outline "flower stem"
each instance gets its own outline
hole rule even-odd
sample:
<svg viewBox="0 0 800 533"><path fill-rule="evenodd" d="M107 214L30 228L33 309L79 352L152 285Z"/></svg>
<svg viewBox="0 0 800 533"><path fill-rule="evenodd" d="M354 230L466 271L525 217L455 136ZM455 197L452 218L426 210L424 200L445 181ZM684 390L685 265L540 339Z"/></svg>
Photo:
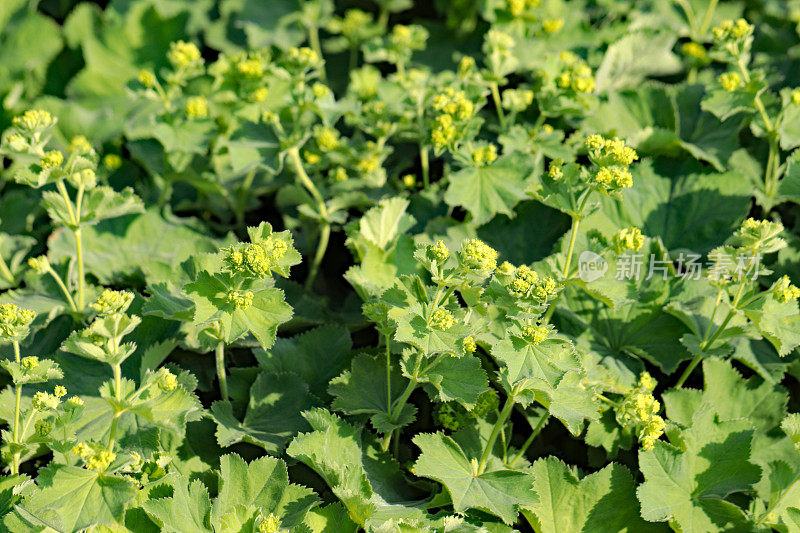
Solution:
<svg viewBox="0 0 800 533"><path fill-rule="evenodd" d="M541 417L537 425L533 429L531 434L522 446L518 452L515 456L507 466L512 467L522 458L527 450L534 440L538 435L546 424L549 419L549 413Z"/></svg>
<svg viewBox="0 0 800 533"><path fill-rule="evenodd" d="M9 283L14 284L16 280L11 272L4 259L0 255L0 274L2 274L4 278L6 278Z"/></svg>
<svg viewBox="0 0 800 533"><path fill-rule="evenodd" d="M68 303L73 311L77 311L78 309L73 298L68 289L61 278L55 270L51 267L49 267L48 272L55 281L64 295Z"/></svg>
<svg viewBox="0 0 800 533"><path fill-rule="evenodd" d="M680 377L678 381L675 386L676 389L680 389L693 371L698 365L702 359L702 353L697 353L693 358Z"/></svg>
<svg viewBox="0 0 800 533"><path fill-rule="evenodd" d="M14 416L13 437L13 441L15 444L19 444L19 439L20 409L22 388L22 384L16 384L15 389L15 403ZM16 475L19 471L19 466L20 456L19 452L14 452L11 468L11 473ZM19 341L13 341L13 346L16 363L20 363L21 362Z"/></svg>
<svg viewBox="0 0 800 533"><path fill-rule="evenodd" d="M118 425L119 420L123 412L115 408L109 433L109 438L107 448L109 451L113 451Z"/></svg>
<svg viewBox="0 0 800 533"><path fill-rule="evenodd" d="M490 88L492 97L496 110L500 127L503 130L505 130L505 115L502 106L501 99L498 86L496 82L490 82Z"/></svg>
<svg viewBox="0 0 800 533"><path fill-rule="evenodd" d="M225 354L225 346L223 342L220 342L216 347L215 352L216 368L220 389L222 399L226 401L229 400L224 358Z"/></svg>
<svg viewBox="0 0 800 533"><path fill-rule="evenodd" d="M328 245L330 234L330 224L328 220L328 210L322 195L304 169L299 153L299 149L296 145L287 150L288 155L293 164L296 173L301 183L308 191L314 200L323 223L320 233L320 237L314 259L305 282L305 286L307 289L311 287L316 276L320 265L325 254Z"/></svg>
<svg viewBox="0 0 800 533"><path fill-rule="evenodd" d="M320 79L324 82L326 82L327 78L325 67L324 58L320 44L319 31L318 27L315 24L308 27L310 45L317 55L323 62L319 70Z"/></svg>
<svg viewBox="0 0 800 533"><path fill-rule="evenodd" d="M419 148L420 163L421 165L423 182L424 188L428 189L430 182L429 157L429 152L427 147L422 143L420 143Z"/></svg>
<svg viewBox="0 0 800 533"><path fill-rule="evenodd" d="M571 265L572 257L581 218L573 216L572 219L572 226L570 240L568 246L567 254L562 274L565 279L568 277ZM558 293L551 303L543 319L544 324L549 323L552 316L561 293Z"/></svg>
<svg viewBox="0 0 800 533"><path fill-rule="evenodd" d="M509 417L513 409L515 401L515 397L512 393L507 398L505 403L491 432L486 446L480 459L477 470L478 476L484 472L493 448L499 434L503 426Z"/></svg>

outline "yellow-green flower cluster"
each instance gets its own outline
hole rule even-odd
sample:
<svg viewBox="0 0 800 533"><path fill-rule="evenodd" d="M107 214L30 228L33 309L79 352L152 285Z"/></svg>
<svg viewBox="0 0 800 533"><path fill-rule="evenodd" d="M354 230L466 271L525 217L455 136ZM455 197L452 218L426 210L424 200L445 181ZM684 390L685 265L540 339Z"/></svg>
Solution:
<svg viewBox="0 0 800 533"><path fill-rule="evenodd" d="M708 54L706 48L702 45L694 41L685 43L682 47L682 53L687 57L696 62L700 63L704 63L708 61Z"/></svg>
<svg viewBox="0 0 800 533"><path fill-rule="evenodd" d="M68 147L69 152L91 153L93 150L92 146L84 135L77 135L73 136Z"/></svg>
<svg viewBox="0 0 800 533"><path fill-rule="evenodd" d="M42 255L43 256L33 257L29 258L27 262L28 266L37 273L41 275L47 274L51 267L49 261L46 256Z"/></svg>
<svg viewBox="0 0 800 533"><path fill-rule="evenodd" d="M455 318L451 312L444 308L437 308L431 315L429 322L431 328L445 331L451 328L455 322Z"/></svg>
<svg viewBox="0 0 800 533"><path fill-rule="evenodd" d="M272 513L262 519L258 525L257 528L258 533L278 533L281 528L281 522L278 516Z"/></svg>
<svg viewBox="0 0 800 533"><path fill-rule="evenodd" d="M110 153L105 155L103 159L103 163L105 167L112 171L118 169L122 164L122 159L118 154Z"/></svg>
<svg viewBox="0 0 800 533"><path fill-rule="evenodd" d="M226 295L226 299L229 303L233 304L235 308L243 311L248 309L252 304L254 293L249 290L244 291L231 291Z"/></svg>
<svg viewBox="0 0 800 533"><path fill-rule="evenodd" d="M742 86L742 78L738 72L730 71L732 72L727 72L720 75L717 80L721 87L725 90L729 92L733 92Z"/></svg>
<svg viewBox="0 0 800 533"><path fill-rule="evenodd" d="M554 18L550 19L546 19L542 21L542 28L546 34L550 34L555 33L559 31L563 28L564 24L564 19L560 18Z"/></svg>
<svg viewBox="0 0 800 533"><path fill-rule="evenodd" d="M63 154L59 150L55 150L45 153L41 158L39 164L43 169L52 168L60 167L64 160Z"/></svg>
<svg viewBox="0 0 800 533"><path fill-rule="evenodd" d="M96 445L92 446L84 442L80 442L71 449L71 453L80 457L84 462L87 469L102 472L106 471L116 458L116 454Z"/></svg>
<svg viewBox="0 0 800 533"><path fill-rule="evenodd" d="M551 162L548 169L548 175L551 179L556 180L560 180L563 176L563 172L562 167L564 163L562 159L559 158Z"/></svg>
<svg viewBox="0 0 800 533"><path fill-rule="evenodd" d="M739 56L749 48L753 30L753 26L744 19L740 18L734 22L733 20L725 20L718 26L712 29L714 43L717 49L725 51L735 58Z"/></svg>
<svg viewBox="0 0 800 533"><path fill-rule="evenodd" d="M477 345L475 339L471 336L466 336L462 341L462 346L465 352L470 354L475 352L477 349Z"/></svg>
<svg viewBox="0 0 800 533"><path fill-rule="evenodd" d="M339 132L336 129L324 126L317 126L314 130L314 137L318 147L324 152L334 150L340 146Z"/></svg>
<svg viewBox="0 0 800 533"><path fill-rule="evenodd" d="M118 291L110 289L105 289L94 303L89 305L98 315L107 316L118 313L124 313L128 308L132 302L134 297L133 293L126 291Z"/></svg>
<svg viewBox="0 0 800 533"><path fill-rule="evenodd" d="M471 155L473 163L478 167L482 167L492 163L498 158L497 147L493 144L488 144L474 150Z"/></svg>
<svg viewBox="0 0 800 533"><path fill-rule="evenodd" d="M617 253L621 253L626 250L637 251L644 245L644 237L640 229L635 227L634 227L620 229L613 237L614 246Z"/></svg>
<svg viewBox="0 0 800 533"><path fill-rule="evenodd" d="M239 61L236 65L236 69L238 73L250 78L258 78L262 76L264 72L265 66L263 59L259 57L250 57Z"/></svg>
<svg viewBox="0 0 800 533"><path fill-rule="evenodd" d="M791 103L794 105L800 105L800 88L796 88L791 91L790 96Z"/></svg>
<svg viewBox="0 0 800 533"><path fill-rule="evenodd" d="M523 111L532 105L534 98L534 91L527 89L507 89L502 94L502 105L505 109L516 112L520 112Z"/></svg>
<svg viewBox="0 0 800 533"><path fill-rule="evenodd" d="M513 295L519 297L525 297L530 294L531 290L538 281L538 274L527 266L525 265L521 265L515 270L514 277L509 286L509 292Z"/></svg>
<svg viewBox="0 0 800 533"><path fill-rule="evenodd" d="M37 314L30 310L22 308L12 303L0 304L0 341L21 341L29 334L29 326Z"/></svg>
<svg viewBox="0 0 800 533"><path fill-rule="evenodd" d="M232 246L224 250L223 262L226 268L231 272L262 278L268 275L288 250L288 246L284 241L270 236L266 240L255 243L248 243L242 246Z"/></svg>
<svg viewBox="0 0 800 533"><path fill-rule="evenodd" d="M50 409L55 410L59 405L63 396L66 395L66 389L62 386L56 386L52 394L41 391L35 393L32 399L32 406L37 411L44 411Z"/></svg>
<svg viewBox="0 0 800 533"><path fill-rule="evenodd" d="M736 231L732 240L737 247L752 251L759 251L767 253L776 251L786 246L785 240L779 237L780 233L784 230L784 226L779 222L774 222L767 220L759 220L752 218L748 218L743 223L739 230Z"/></svg>
<svg viewBox="0 0 800 533"><path fill-rule="evenodd" d="M645 371L640 376L638 383L627 394L617 410L617 418L623 426L638 428L638 438L643 449L648 450L653 448L655 442L663 434L665 427L665 421L659 414L661 406L652 394L657 382Z"/></svg>
<svg viewBox="0 0 800 533"><path fill-rule="evenodd" d="M41 419L43 420L38 420L35 424L35 431L36 435L40 438L44 438L48 436L52 432L53 426L52 421L45 419Z"/></svg>
<svg viewBox="0 0 800 533"><path fill-rule="evenodd" d="M152 71L146 70L141 70L138 76L138 80L143 86L147 88L151 88L155 86L156 80L155 75Z"/></svg>
<svg viewBox="0 0 800 533"><path fill-rule="evenodd" d="M45 110L28 110L21 115L13 118L12 123L21 133L32 134L40 133L54 125L58 120Z"/></svg>
<svg viewBox="0 0 800 533"><path fill-rule="evenodd" d="M544 325L526 325L521 328L523 337L532 344L537 345L546 340L551 329Z"/></svg>
<svg viewBox="0 0 800 533"><path fill-rule="evenodd" d="M428 253L431 258L435 260L439 263L444 263L448 259L450 255L450 251L446 245L442 240L438 240L432 245L428 249Z"/></svg>
<svg viewBox="0 0 800 533"><path fill-rule="evenodd" d="M315 82L312 86L312 92L315 98L319 100L326 97L331 94L331 90L328 86L324 84L319 82Z"/></svg>
<svg viewBox="0 0 800 533"><path fill-rule="evenodd" d="M316 52L312 48L306 47L291 47L288 51L288 56L290 60L300 68L315 68L319 66L322 60Z"/></svg>
<svg viewBox="0 0 800 533"><path fill-rule="evenodd" d="M158 381L158 386L161 390L165 392L169 392L176 389L178 384L178 381L176 376L166 369L163 369L160 371L161 375Z"/></svg>
<svg viewBox="0 0 800 533"><path fill-rule="evenodd" d="M180 40L170 44L170 48L167 54L168 61L176 68L182 69L202 62L201 54L198 48L195 44L186 42Z"/></svg>
<svg viewBox="0 0 800 533"><path fill-rule="evenodd" d="M472 414L460 405L454 402L438 403L433 412L434 421L437 425L442 427L451 431L456 431L470 424L473 420Z"/></svg>
<svg viewBox="0 0 800 533"><path fill-rule="evenodd" d="M458 122L467 120L475 114L475 104L467 98L466 93L462 90L457 90L452 87L447 87L433 98L433 107L439 114L434 120L431 135L432 144L438 149L442 149L453 146L459 137Z"/></svg>
<svg viewBox="0 0 800 533"><path fill-rule="evenodd" d="M581 59L576 55L570 52L562 52L559 56L564 65L562 71L556 78L556 84L559 88L567 90L570 89L577 93L590 93L594 91L595 87L595 80L590 67Z"/></svg>
<svg viewBox="0 0 800 533"><path fill-rule="evenodd" d="M208 101L203 95L188 97L185 108L187 117L191 119L200 119L208 117Z"/></svg>
<svg viewBox="0 0 800 533"><path fill-rule="evenodd" d="M463 263L470 268L482 271L492 271L496 268L498 255L497 251L479 239L470 239L463 242L460 256Z"/></svg>
<svg viewBox="0 0 800 533"><path fill-rule="evenodd" d="M38 357L34 356L27 356L22 358L20 362L22 369L26 371L33 370L39 366L39 361Z"/></svg>
<svg viewBox="0 0 800 533"><path fill-rule="evenodd" d="M607 192L633 186L633 179L628 167L639 158L635 150L627 146L624 141L617 138L607 139L599 135L595 134L588 137L585 144L588 149L589 158L599 169L594 176L594 180L601 188Z"/></svg>
<svg viewBox="0 0 800 533"><path fill-rule="evenodd" d="M740 18L735 21L729 19L721 22L720 25L712 29L712 33L715 40L720 41L741 41L753 33L753 26L744 19Z"/></svg>
<svg viewBox="0 0 800 533"><path fill-rule="evenodd" d="M472 101L467 98L466 93L462 90L457 90L452 87L446 87L444 91L436 95L433 100L433 105L434 109L442 113L450 115L459 120L464 120L472 116L474 112L474 105Z"/></svg>
<svg viewBox="0 0 800 533"><path fill-rule="evenodd" d="M784 303L797 300L800 295L800 288L791 284L789 277L784 275L776 281L772 288L775 299L780 303Z"/></svg>

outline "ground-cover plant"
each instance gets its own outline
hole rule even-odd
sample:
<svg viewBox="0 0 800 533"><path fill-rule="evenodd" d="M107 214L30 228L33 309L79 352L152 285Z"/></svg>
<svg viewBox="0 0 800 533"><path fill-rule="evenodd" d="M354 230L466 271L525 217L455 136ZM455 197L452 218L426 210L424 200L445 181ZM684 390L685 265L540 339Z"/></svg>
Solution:
<svg viewBox="0 0 800 533"><path fill-rule="evenodd" d="M615 0L334 1L9 1L0 11L0 58L0 157L0 422L0 530L15 532L390 532L800 531L800 418L798 414L800 145L799 3L777 1Z"/></svg>

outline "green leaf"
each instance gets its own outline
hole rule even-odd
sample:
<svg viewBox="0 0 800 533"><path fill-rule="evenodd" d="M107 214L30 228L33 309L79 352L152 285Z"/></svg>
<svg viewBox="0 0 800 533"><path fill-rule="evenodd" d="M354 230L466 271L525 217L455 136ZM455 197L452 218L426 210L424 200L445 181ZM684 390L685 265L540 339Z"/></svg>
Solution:
<svg viewBox="0 0 800 533"><path fill-rule="evenodd" d="M148 515L152 519L160 526L161 530L167 533L208 533L212 532L210 520L211 502L207 489L200 480L191 481L179 475L174 475L172 479L173 495L165 498L151 499L144 502L143 506Z"/></svg>
<svg viewBox="0 0 800 533"><path fill-rule="evenodd" d="M639 464L646 481L637 490L642 509L642 517L649 521L669 521L685 532L713 532L739 528L747 530L744 511L724 498L736 492L748 492L760 478L761 469L750 461L750 449L753 431L749 423L741 420L719 421L712 409L703 409L694 415L691 427L682 433L680 439L682 449L658 440L652 450L639 452Z"/></svg>
<svg viewBox="0 0 800 533"><path fill-rule="evenodd" d="M314 431L297 435L287 449L287 454L297 459L313 469L319 474L347 509L350 519L368 530L373 525L379 524L389 518L420 518L424 515L414 502L415 492L408 487L395 460L383 452L377 451L374 443L364 442L359 430L324 410L319 409L303 413Z"/></svg>
<svg viewBox="0 0 800 533"><path fill-rule="evenodd" d="M371 420L377 432L386 432L388 424L392 429L403 426L413 421L416 410L407 403L402 413L397 416L393 424L389 424L390 406L399 399L408 382L401 374L395 365L392 365L389 377L391 381L391 403L388 397L386 363L385 355L357 354L352 361L352 367L330 381L328 393L335 397L331 405L332 409L353 415L364 414L372 415Z"/></svg>
<svg viewBox="0 0 800 533"><path fill-rule="evenodd" d="M238 307L227 299L227 295L234 288L220 275L214 276L203 270L194 282L184 286L184 290L195 305L194 325L201 325L219 321L222 325L226 343L231 343L249 332L253 334L263 348L267 349L274 343L278 326L290 320L292 316L292 308L285 302L283 291L275 288L257 289L253 291L252 303L246 308Z"/></svg>
<svg viewBox="0 0 800 533"><path fill-rule="evenodd" d="M746 119L736 116L722 122L710 113L702 111L700 105L705 89L700 85L687 85L667 86L656 83L647 83L633 90L613 92L608 95L608 101L600 105L592 117L588 118L584 126L587 133L601 132L625 138L627 143L635 147L640 153L682 158L687 154L701 161L709 162L719 173L725 171L731 155L740 147L738 135Z"/></svg>
<svg viewBox="0 0 800 533"><path fill-rule="evenodd" d="M96 276L102 284L111 284L132 278L140 279L145 276L151 282L174 279L174 274L181 264L193 254L216 252L223 243L196 231L187 221L175 218L166 221L156 210L148 210L144 214L128 216L102 222L96 226L83 228L82 241L86 271ZM49 260L55 264L73 256L75 249L74 236L71 231L57 230L49 242Z"/></svg>
<svg viewBox="0 0 800 533"><path fill-rule="evenodd" d="M505 469L476 473L478 462L476 457L468 458L464 451L452 438L441 433L434 434L420 434L414 437L413 441L422 451L412 470L416 475L433 479L443 484L451 498L454 510L458 513L462 513L469 509L477 509L497 516L509 525L515 523L520 508L535 504L539 499L533 487L534 478L532 474L514 470Z"/></svg>
<svg viewBox="0 0 800 533"><path fill-rule="evenodd" d="M501 213L510 217L514 216L513 207L526 197L524 193L526 182L533 170L531 157L516 152L509 155L500 157L497 161L482 167L468 167L450 175L448 187L444 195L444 200L448 205L464 207L472 216L472 222L479 226L491 220L496 214Z"/></svg>
<svg viewBox="0 0 800 533"><path fill-rule="evenodd" d="M383 250L387 249L389 245L393 243L397 236L408 230L414 223L414 218L406 212L409 202L402 198L396 197L382 201L378 206L370 209L362 216L358 225L358 237L367 241Z"/></svg>
<svg viewBox="0 0 800 533"><path fill-rule="evenodd" d="M225 401L217 401L211 406L211 411L218 425L217 439L221 447L227 447L238 442L246 442L260 446L272 455L279 455L292 437L309 426L301 416L301 412L318 405L319 401L308 392L308 387L298 375L289 373L279 374L267 372L261 372L251 387L247 409L242 422L235 418L232 405Z"/></svg>
<svg viewBox="0 0 800 533"><path fill-rule="evenodd" d="M39 471L36 490L27 495L20 505L23 512L22 516L36 525L47 525L52 524L62 531L77 531L95 525L113 526L119 524L122 519L125 507L136 495L135 484L129 479L101 473L73 466L53 464Z"/></svg>
<svg viewBox="0 0 800 533"><path fill-rule="evenodd" d="M800 345L800 310L796 301L778 302L771 293L764 299L749 304L744 310L745 315L753 322L761 333L775 348L781 357L785 356Z"/></svg>
<svg viewBox="0 0 800 533"><path fill-rule="evenodd" d="M330 380L341 373L349 363L352 343L349 331L344 326L326 325L305 332L291 338L278 338L273 347L267 351L260 348L254 349L254 354L261 368L265 370L278 373L285 372L293 372L299 375L308 385L310 392L320 398L325 398Z"/></svg>
<svg viewBox="0 0 800 533"><path fill-rule="evenodd" d="M318 499L312 490L289 482L288 472L283 461L270 457L262 457L249 463L236 454L223 455L220 461L220 485L218 495L212 506L211 522L215 527L215 531L221 531L220 522L221 517L239 505L247 507L254 506L260 509L265 516L272 513L279 517L283 527L292 527L302 522L307 512L318 504Z"/></svg>
<svg viewBox="0 0 800 533"><path fill-rule="evenodd" d="M635 483L629 471L624 466L614 463L592 474L579 478L574 469L555 457L538 459L530 469L535 479L534 488L539 496L539 502L523 509L523 513L539 533L559 533L569 531L581 532L600 531L611 533L631 531L642 532L663 530L660 526L642 520L635 491Z"/></svg>
<svg viewBox="0 0 800 533"><path fill-rule="evenodd" d="M682 69L682 62L672 51L677 37L669 31L659 32L639 31L626 34L616 42L610 45L604 55L603 60L595 75L596 84L598 92L609 92L623 88L634 86L649 76L662 76L676 73Z"/></svg>
<svg viewBox="0 0 800 533"><path fill-rule="evenodd" d="M468 409L474 408L479 396L488 389L487 376L481 365L481 361L477 358L472 356L457 357L449 355L443 355L429 365L425 365L424 370L418 378L420 382L431 384L438 394L434 394L440 402L456 401ZM413 375L413 367L410 368L411 362L406 358L402 363L405 376L409 378Z"/></svg>

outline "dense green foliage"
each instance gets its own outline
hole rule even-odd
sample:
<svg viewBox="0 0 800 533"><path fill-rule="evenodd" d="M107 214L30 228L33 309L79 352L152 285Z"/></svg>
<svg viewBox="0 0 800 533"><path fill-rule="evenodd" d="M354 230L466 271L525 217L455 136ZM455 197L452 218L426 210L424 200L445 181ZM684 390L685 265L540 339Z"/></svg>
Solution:
<svg viewBox="0 0 800 533"><path fill-rule="evenodd" d="M20 532L470 532L800 532L800 310L800 207L800 2L777 0L432 0L299 0L3 0L0 4L0 363L1 367L0 531Z"/></svg>

